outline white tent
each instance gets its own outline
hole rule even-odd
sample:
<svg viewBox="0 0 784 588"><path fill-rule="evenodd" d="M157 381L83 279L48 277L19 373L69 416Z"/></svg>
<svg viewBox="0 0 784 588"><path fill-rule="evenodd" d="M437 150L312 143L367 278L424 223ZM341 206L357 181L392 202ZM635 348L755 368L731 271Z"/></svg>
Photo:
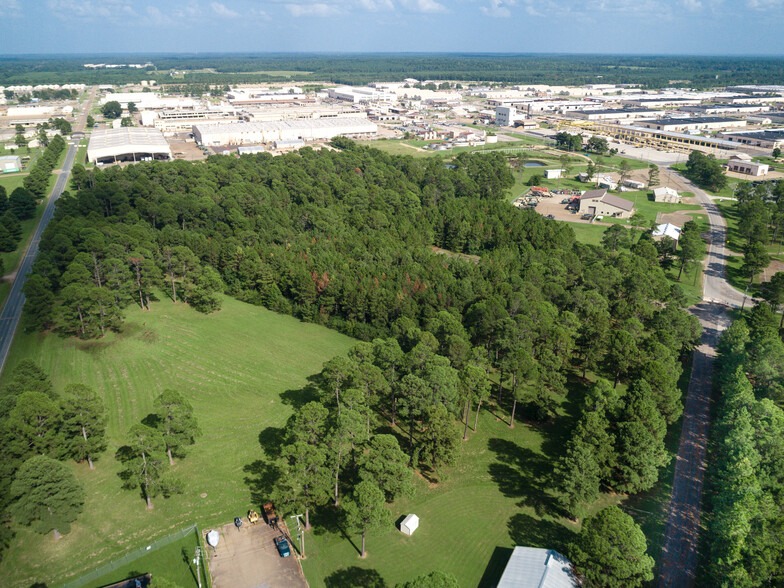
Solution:
<svg viewBox="0 0 784 588"><path fill-rule="evenodd" d="M206 534L207 543L214 548L216 547L219 541L219 534L216 530L211 530Z"/></svg>
<svg viewBox="0 0 784 588"><path fill-rule="evenodd" d="M414 514L410 514L401 522L400 527L401 532L410 536L418 528L419 524L419 517Z"/></svg>

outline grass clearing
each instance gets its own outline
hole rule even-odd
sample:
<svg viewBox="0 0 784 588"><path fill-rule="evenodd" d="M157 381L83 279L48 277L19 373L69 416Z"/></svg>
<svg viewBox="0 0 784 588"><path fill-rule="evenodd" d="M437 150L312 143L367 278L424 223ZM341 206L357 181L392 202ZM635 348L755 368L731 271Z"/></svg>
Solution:
<svg viewBox="0 0 784 588"><path fill-rule="evenodd" d="M18 334L8 358L6 375L20 359L31 358L49 374L58 393L71 381L92 385L103 397L108 409L108 449L91 472L85 464L69 463L86 490L85 509L69 534L55 544L50 535L40 535L20 527L0 566L4 587L26 588L36 581L52 585L75 578L151 541L198 522L205 529L244 514L253 504L243 468L262 457L258 434L264 429L283 426L310 375L319 372L324 361L351 348L355 341L336 332L225 297L222 311L205 316L181 304L159 301L150 312L129 309L124 331L97 341L84 342L51 334ZM204 434L185 459L176 462L172 472L183 481L184 493L168 499L154 498L154 510L147 511L138 491L122 490L114 453L124 443L127 430L150 413L153 400L165 388L180 390L191 402Z"/></svg>
<svg viewBox="0 0 784 588"><path fill-rule="evenodd" d="M205 317L184 305L161 301L149 312L130 309L124 331L101 340L85 342L49 334L19 334L9 357L9 371L22 358L30 358L51 375L57 391L73 380L90 384L103 395L109 411L108 449L91 473L84 464L69 464L86 488L86 507L70 533L58 542L20 527L0 567L5 586L24 588L37 581L51 585L71 579L197 521L202 529L224 523L253 506L244 468L263 457L259 433L277 435L299 400L308 375L317 373L326 359L346 351L355 341L333 331L226 298L222 311ZM578 407L589 383L572 376L557 419L545 425L525 422L525 411L518 408L516 428L508 428L509 405L498 411L488 402L481 411L478 430L462 446L457 464L441 472L438 486L417 476L415 497L399 500L390 507L394 520L413 511L423 519L414 537L405 537L393 527L368 535L368 557L361 561L357 556L358 535L343 535L339 521L328 508L313 516L314 530L308 534L305 573L311 586L332 586L355 573L377 573L390 585L420 574L437 568L455 574L463 586L493 585L512 546L519 544L563 549L579 526L557 516L548 491L548 474L571 432ZM184 482L184 493L168 499L155 498L153 511L146 511L138 491L122 490L114 455L129 427L149 414L153 400L165 387L181 390L192 403L204 435L185 458L177 461L172 472ZM621 501L621 496L603 495L592 510Z"/></svg>
<svg viewBox="0 0 784 588"><path fill-rule="evenodd" d="M114 571L86 584L83 588L100 588L130 578L149 573L152 577L154 586L156 579L164 578L183 588L197 588L199 584L196 577L195 565L190 563L194 556L195 549L199 542L195 531L183 538L153 551L130 563L119 567ZM202 584L206 585L207 580L204 565L200 565L200 574L202 578Z"/></svg>
<svg viewBox="0 0 784 588"><path fill-rule="evenodd" d="M514 545L547 547L563 551L580 526L553 515L554 508L547 490L553 461L560 453L575 423L574 413L586 389L585 381L571 376L569 397L561 404L558 417L546 426L517 420L513 429L508 426L510 406L505 403L499 412L492 403L481 410L477 433L469 432L469 440L462 443L457 464L444 470L441 482L435 486L417 475L415 497L408 499L398 499L390 508L395 522L411 512L420 516L420 526L413 536L405 536L393 527L367 534L367 558L359 559L360 535L345 534L332 516L315 517L313 530L306 539L308 558L302 562L310 587L368 585L382 578L386 586L406 581L424 572L440 570L453 574L463 587L495 586ZM592 512L621 501L621 496L605 494L592 506Z"/></svg>

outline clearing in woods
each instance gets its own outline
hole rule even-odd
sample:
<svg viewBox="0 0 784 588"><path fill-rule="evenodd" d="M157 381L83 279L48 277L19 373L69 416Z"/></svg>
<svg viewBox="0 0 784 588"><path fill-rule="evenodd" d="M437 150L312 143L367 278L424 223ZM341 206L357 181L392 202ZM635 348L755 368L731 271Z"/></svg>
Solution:
<svg viewBox="0 0 784 588"><path fill-rule="evenodd" d="M84 510L68 535L55 544L49 535L38 535L25 528L15 528L16 535L0 566L3 587L27 587L37 581L52 586L74 578L156 538L170 534L197 521L203 530L245 514L252 505L243 467L262 457L258 434L267 427L282 427L293 410L291 391L301 389L326 360L349 349L355 340L330 330L225 297L222 311L205 316L182 304L175 305L166 300L153 304L151 312L130 309L123 334L111 334L103 340L84 342L54 334L18 334L4 371L5 378L19 360L29 357L49 374L58 393L70 382L84 382L102 393L108 409L108 449L90 472L86 464L69 463L86 489L87 498ZM153 399L168 387L180 391L190 400L203 433L186 458L176 461L173 472L183 482L184 493L168 499L155 498L153 511L147 511L138 491L122 490L114 453L124 443L127 430L151 413Z"/></svg>

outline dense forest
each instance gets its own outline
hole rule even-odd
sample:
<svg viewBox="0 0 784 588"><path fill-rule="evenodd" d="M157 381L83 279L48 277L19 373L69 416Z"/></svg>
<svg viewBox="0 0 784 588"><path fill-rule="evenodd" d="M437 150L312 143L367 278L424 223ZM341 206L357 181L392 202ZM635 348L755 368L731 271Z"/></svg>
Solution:
<svg viewBox="0 0 784 588"><path fill-rule="evenodd" d="M76 166L73 176L79 193L62 197L41 241L40 253L25 289L27 299L23 320L27 330L51 329L89 339L122 327L124 306L135 304L145 309L162 297L209 312L220 307L220 290L242 300L333 328L365 341L394 337L406 353L418 345L420 329L430 334L429 344L458 371L479 352L494 372L499 402L506 392L513 401L513 417L518 399L530 418L548 420L566 391L567 374L577 368L607 377L610 390L625 382L654 406L662 420L671 423L680 415L679 365L699 335L699 323L681 308L685 302L679 287L666 278L659 264L665 261L646 234L605 249L578 244L568 225L549 222L536 213L511 208L503 197L513 178L501 154L459 155L449 168L437 159L422 161L387 154L340 139L341 151L304 149L278 158L265 154L235 158L215 156L199 166L184 162L150 163L90 172ZM635 492L650 487L663 460L657 453L653 471L619 473L603 461L602 484ZM623 402L609 399L593 401L609 424L627 420Z"/></svg>
<svg viewBox="0 0 784 588"><path fill-rule="evenodd" d="M708 489L709 531L706 535L709 549L706 556L709 577L705 585L730 587L779 586L784 582L784 545L781 540L784 523L784 421L784 347L780 335L780 319L767 302L761 302L743 318L737 319L722 336L719 346L718 373L716 379L719 398L717 415L711 434L711 463Z"/></svg>
<svg viewBox="0 0 784 588"><path fill-rule="evenodd" d="M685 296L661 269L669 259L644 232L629 231L629 239L607 239L603 247L578 244L570 227L508 205L506 194L513 181L507 160L500 153L458 155L448 167L440 160L390 155L337 138L333 150L307 148L285 155L213 156L203 163L155 162L88 171L77 165L72 173L76 194L63 194L41 241L38 257L25 287L24 328L92 339L122 328L128 305L187 304L202 312L219 312L222 291L244 301L337 329L362 341L347 355L330 360L316 379L320 395L296 411L259 482L258 493L275 496L283 509L317 509L343 501L352 528L363 532L374 524L356 511L362 503L379 506L405 490L406 468L416 468L430 476L454 460L460 433L464 435L482 405L490 400L510 413L510 420L550 421L570 390L569 379L589 377L595 384L577 404L576 426L553 475L551 490L562 515L580 520L602 490L634 494L651 488L669 458L664 446L665 431L683 412L678 381L683 363L701 334L698 321L684 310ZM380 420L400 426L393 439L377 427ZM628 524L612 513L595 524ZM365 450L380 457L387 468L360 457ZM648 558L633 585L650 577ZM5 471L9 480L22 462L22 455ZM17 400L2 390L11 416ZM590 574L590 554L582 558Z"/></svg>
<svg viewBox="0 0 784 588"><path fill-rule="evenodd" d="M702 88L748 83L779 83L784 76L784 65L780 59L759 57L630 56L475 54L217 54L197 55L146 54L130 56L35 57L31 56L7 57L0 59L0 85L79 82L88 84L137 82L144 79L155 79L160 83L229 84L292 81L320 81L348 84L362 84L374 81L401 81L406 78L507 83L582 85L589 83L638 84L645 88L676 86ZM126 63L130 60L149 61L155 65L146 69L119 69L87 70L82 66L86 62ZM185 71L184 78L171 78L171 70ZM276 76L274 71L303 72Z"/></svg>

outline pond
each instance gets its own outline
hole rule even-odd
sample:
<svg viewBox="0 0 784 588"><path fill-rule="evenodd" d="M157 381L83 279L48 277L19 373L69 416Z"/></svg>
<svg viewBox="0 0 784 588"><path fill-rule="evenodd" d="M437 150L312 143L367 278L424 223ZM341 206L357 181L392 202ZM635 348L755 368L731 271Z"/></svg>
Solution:
<svg viewBox="0 0 784 588"><path fill-rule="evenodd" d="M544 167L545 163L538 161L528 161L523 164L523 167L527 168L534 167Z"/></svg>

